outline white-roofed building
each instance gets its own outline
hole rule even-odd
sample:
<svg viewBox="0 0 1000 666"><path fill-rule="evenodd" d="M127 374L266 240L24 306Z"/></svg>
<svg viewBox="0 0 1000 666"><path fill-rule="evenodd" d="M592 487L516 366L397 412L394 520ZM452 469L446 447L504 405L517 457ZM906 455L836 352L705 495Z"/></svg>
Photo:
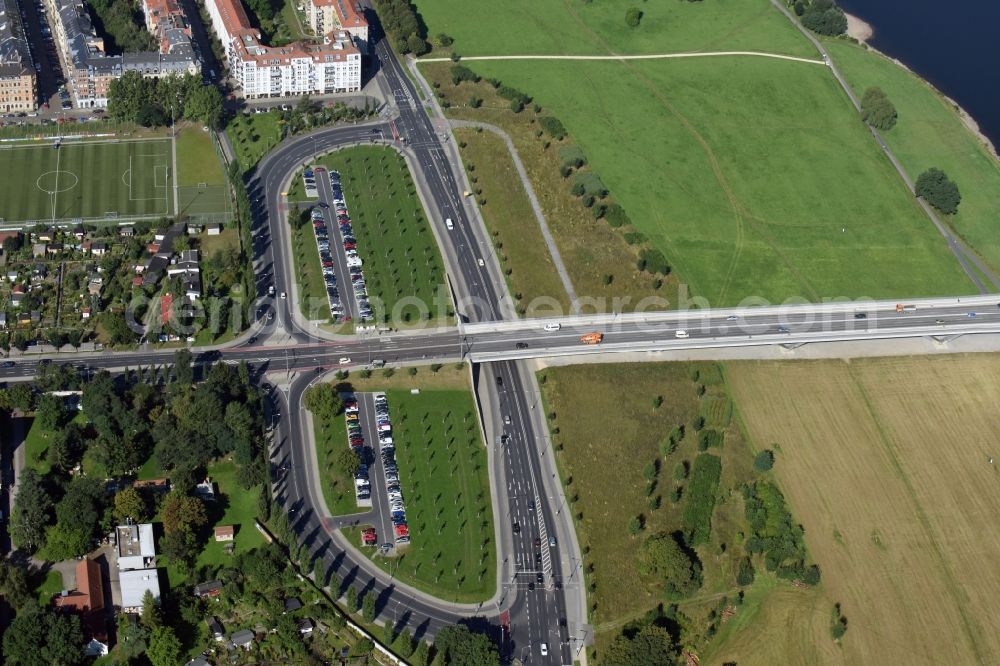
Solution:
<svg viewBox="0 0 1000 666"><path fill-rule="evenodd" d="M160 602L160 589L158 571L154 569L131 570L119 571L119 582L121 593L121 604L122 610L128 612L142 609L144 595L148 590L152 595L155 601Z"/></svg>

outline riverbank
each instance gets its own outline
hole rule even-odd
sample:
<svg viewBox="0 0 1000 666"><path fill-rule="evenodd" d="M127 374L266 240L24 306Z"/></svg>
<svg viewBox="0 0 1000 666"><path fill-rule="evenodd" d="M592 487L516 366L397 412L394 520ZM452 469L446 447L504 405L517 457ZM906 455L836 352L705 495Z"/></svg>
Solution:
<svg viewBox="0 0 1000 666"><path fill-rule="evenodd" d="M860 42L865 43L874 36L874 28L868 23L858 17L848 13L845 13L847 20L847 35L852 38Z"/></svg>

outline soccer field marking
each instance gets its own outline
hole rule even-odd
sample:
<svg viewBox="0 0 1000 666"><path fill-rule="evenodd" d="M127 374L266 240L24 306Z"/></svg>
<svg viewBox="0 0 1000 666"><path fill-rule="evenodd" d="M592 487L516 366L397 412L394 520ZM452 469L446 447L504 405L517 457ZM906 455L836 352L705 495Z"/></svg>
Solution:
<svg viewBox="0 0 1000 666"><path fill-rule="evenodd" d="M36 180L36 187L43 192L50 195L67 191L75 187L79 184L79 178L74 172L67 170L57 170L59 169L42 173ZM66 174L72 178L72 182L67 184L69 181L60 182L59 174ZM52 180L53 187L43 187L43 179ZM49 179L50 175L54 178Z"/></svg>

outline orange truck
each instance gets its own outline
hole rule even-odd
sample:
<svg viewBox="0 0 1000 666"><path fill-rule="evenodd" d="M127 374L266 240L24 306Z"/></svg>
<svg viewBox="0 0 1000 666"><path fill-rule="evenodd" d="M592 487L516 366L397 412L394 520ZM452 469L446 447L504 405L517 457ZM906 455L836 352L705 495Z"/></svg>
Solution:
<svg viewBox="0 0 1000 666"><path fill-rule="evenodd" d="M592 345L599 344L603 339L603 334L599 332L593 332L581 336L580 341L583 344Z"/></svg>

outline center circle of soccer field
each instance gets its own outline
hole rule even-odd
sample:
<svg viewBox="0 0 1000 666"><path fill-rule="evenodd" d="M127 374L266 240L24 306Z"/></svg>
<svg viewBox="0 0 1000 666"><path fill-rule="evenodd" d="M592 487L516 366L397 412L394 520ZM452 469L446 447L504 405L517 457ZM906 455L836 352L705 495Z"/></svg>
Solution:
<svg viewBox="0 0 1000 666"><path fill-rule="evenodd" d="M77 186L79 180L76 174L70 171L62 170L55 170L41 174L36 181L36 187L42 191L49 194L64 192Z"/></svg>

